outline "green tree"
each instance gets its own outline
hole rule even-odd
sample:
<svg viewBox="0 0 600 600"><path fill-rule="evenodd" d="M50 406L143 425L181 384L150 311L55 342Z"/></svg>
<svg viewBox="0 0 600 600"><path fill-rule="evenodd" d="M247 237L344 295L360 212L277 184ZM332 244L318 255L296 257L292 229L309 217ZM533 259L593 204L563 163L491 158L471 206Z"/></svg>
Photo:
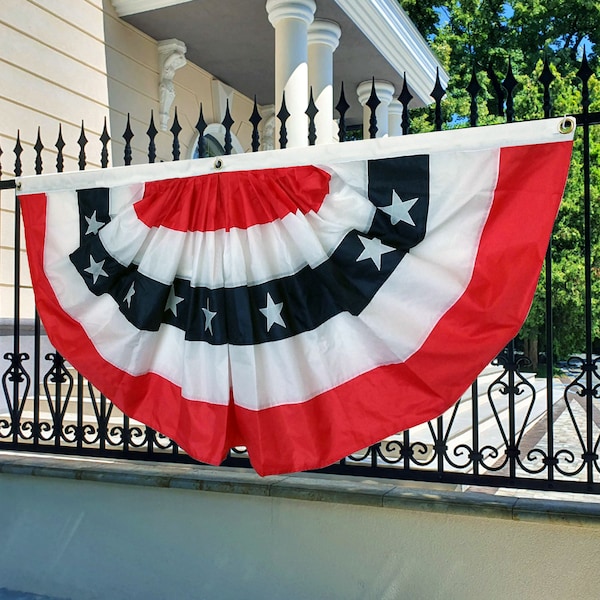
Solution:
<svg viewBox="0 0 600 600"><path fill-rule="evenodd" d="M600 3L596 0L447 0L398 0L429 42L451 77L442 109L447 128L467 126L471 100L467 88L474 71L482 89L476 100L480 125L504 121L506 117L498 115L498 104L490 71L502 82L510 66L518 83L514 98L515 120L537 119L544 116L543 89L539 80L543 67L543 57L548 56L553 80L551 85L552 115L582 113L581 80L576 76L585 49L590 67L597 73L600 44ZM577 131L568 183L553 235L552 248L552 285L554 352L559 359L585 349L585 280L583 214L583 148L581 131ZM591 128L590 136L592 199L591 231L592 337L600 339L600 307L595 299L600 297L600 126ZM542 273L536 296L521 335L533 361L537 361L537 349L545 350L545 273ZM410 129L415 132L432 129L432 107L413 112ZM600 84L594 75L590 81L591 112L600 110Z"/></svg>

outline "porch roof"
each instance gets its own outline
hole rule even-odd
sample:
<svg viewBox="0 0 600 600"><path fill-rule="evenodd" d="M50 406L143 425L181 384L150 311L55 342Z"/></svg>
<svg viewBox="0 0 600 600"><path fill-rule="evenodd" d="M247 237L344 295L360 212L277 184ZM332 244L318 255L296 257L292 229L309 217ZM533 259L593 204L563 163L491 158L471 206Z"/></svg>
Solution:
<svg viewBox="0 0 600 600"><path fill-rule="evenodd" d="M187 47L187 58L233 88L250 97L256 95L258 104L274 104L275 52L275 35L266 13L264 0L112 0L117 14L126 21L157 40L175 38L184 41ZM373 78L387 80L394 84L397 96L401 90L405 71L415 107L432 102L430 93L434 86L437 67L443 86L449 78L414 25L395 0L371 0L363 2L352 0L318 0L315 18L335 20L343 30L340 44L334 55L334 86L336 99L343 81L348 101L352 106L348 116L350 121L361 122L362 110L356 98L356 88L360 82Z"/></svg>

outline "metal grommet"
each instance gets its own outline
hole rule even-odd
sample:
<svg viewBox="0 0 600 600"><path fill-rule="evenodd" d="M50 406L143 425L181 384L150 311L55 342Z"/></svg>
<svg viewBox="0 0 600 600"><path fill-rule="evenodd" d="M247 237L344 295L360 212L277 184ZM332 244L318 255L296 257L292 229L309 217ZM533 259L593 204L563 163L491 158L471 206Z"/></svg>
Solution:
<svg viewBox="0 0 600 600"><path fill-rule="evenodd" d="M219 158L217 158L214 163L214 168L217 169L221 169L223 166L223 161Z"/></svg>
<svg viewBox="0 0 600 600"><path fill-rule="evenodd" d="M560 121L559 126L559 132L563 134L568 134L574 131L576 125L576 121L574 117L570 116L564 116L562 120Z"/></svg>
<svg viewBox="0 0 600 600"><path fill-rule="evenodd" d="M21 181L17 181L15 185L15 189L20 192L22 185Z"/></svg>

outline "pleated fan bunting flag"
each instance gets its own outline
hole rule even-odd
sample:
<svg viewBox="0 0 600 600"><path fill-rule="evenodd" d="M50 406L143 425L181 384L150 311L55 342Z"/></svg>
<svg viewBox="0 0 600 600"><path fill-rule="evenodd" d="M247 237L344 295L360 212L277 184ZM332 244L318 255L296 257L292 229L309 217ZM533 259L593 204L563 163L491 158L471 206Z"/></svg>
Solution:
<svg viewBox="0 0 600 600"><path fill-rule="evenodd" d="M197 160L20 178L19 198L37 307L51 343L73 366L128 415L173 439L193 458L218 465L231 447L245 446L255 470L263 475L319 468L396 433L436 417L452 406L483 369L519 331L530 306L567 176L574 132L564 133L562 119L540 121Z"/></svg>

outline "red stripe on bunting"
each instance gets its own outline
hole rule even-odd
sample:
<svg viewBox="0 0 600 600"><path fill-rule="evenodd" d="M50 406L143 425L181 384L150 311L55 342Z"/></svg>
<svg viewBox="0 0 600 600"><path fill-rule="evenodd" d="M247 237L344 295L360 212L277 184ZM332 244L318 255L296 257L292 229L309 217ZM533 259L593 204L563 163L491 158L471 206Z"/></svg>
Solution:
<svg viewBox="0 0 600 600"><path fill-rule="evenodd" d="M71 364L76 370L93 383L98 389L127 415L142 422L173 439L180 440L189 453L203 462L220 464L231 446L240 444L234 423L230 422L229 407L198 401L190 401L181 397L181 388L160 376L152 373L136 377L122 371L103 358L98 352L81 325L62 309L51 285L43 269L47 199L45 194L34 194L20 197L25 229L26 243L37 308L51 343Z"/></svg>
<svg viewBox="0 0 600 600"><path fill-rule="evenodd" d="M421 348L403 364L380 367L305 402L252 412L230 403L229 407L181 398L180 388L154 373L135 378L106 362L98 353L79 324L62 310L43 270L46 200L44 195L21 196L27 244L38 309L47 330L55 330L50 340L72 365L107 395L123 412L175 440L190 455L203 462L218 464L231 446L247 444L254 469L263 475L320 468L383 438L438 416L455 402L485 366L518 331L530 305L566 177L572 142L501 149L499 178L491 211L483 232L472 278L462 297L443 316Z"/></svg>
<svg viewBox="0 0 600 600"><path fill-rule="evenodd" d="M529 310L566 180L572 142L501 148L499 177L491 210L482 235L472 278L461 298L443 316L421 348L404 363L377 368L302 404L267 409L257 413L236 407L244 441L253 449L252 459L254 468L261 474L274 474L297 470L306 470L324 466L386 437L437 417L452 406L484 368L518 332Z"/></svg>
<svg viewBox="0 0 600 600"><path fill-rule="evenodd" d="M144 198L134 205L138 218L149 227L163 227L179 231L212 231L235 228L245 229L254 225L265 224L284 217L289 213L318 211L329 190L330 175L314 166L296 167L233 172L213 173L198 177L164 180L145 183Z"/></svg>

